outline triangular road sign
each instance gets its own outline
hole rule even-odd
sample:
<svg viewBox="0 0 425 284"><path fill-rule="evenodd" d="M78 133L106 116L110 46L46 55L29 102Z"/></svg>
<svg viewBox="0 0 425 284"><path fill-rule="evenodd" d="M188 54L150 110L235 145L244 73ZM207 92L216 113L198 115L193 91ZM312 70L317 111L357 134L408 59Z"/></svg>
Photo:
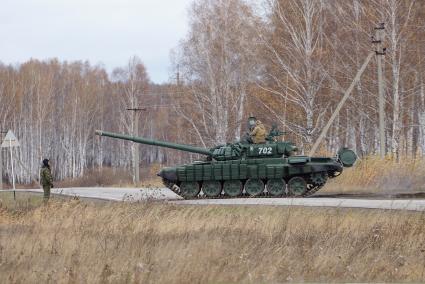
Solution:
<svg viewBox="0 0 425 284"><path fill-rule="evenodd" d="M6 135L1 146L2 148L13 147L19 147L20 145L19 141L18 140L11 130L9 130Z"/></svg>

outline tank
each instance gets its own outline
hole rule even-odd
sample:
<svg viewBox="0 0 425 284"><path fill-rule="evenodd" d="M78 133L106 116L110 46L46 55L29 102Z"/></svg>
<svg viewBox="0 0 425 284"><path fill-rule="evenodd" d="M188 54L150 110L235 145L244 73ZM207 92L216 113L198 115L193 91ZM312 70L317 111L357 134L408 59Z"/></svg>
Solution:
<svg viewBox="0 0 425 284"><path fill-rule="evenodd" d="M158 174L162 178L164 185L177 194L185 199L204 198L266 197L306 197L312 195L325 185L328 180L336 177L342 173L344 167L350 167L355 163L357 156L352 150L342 147L334 157L312 157L301 155L294 155L297 150L296 145L288 141L276 141L276 137L283 133L273 128L267 135L266 143L254 144L244 140L237 142L217 146L209 149L187 145L168 142L97 130L95 134L138 143L163 147L204 155L205 160L183 165L162 168Z"/></svg>

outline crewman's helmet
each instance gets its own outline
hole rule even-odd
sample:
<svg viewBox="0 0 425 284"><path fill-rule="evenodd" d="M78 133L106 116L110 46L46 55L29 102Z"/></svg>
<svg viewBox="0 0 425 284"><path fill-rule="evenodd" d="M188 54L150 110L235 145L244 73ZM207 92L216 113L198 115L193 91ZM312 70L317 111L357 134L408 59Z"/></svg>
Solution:
<svg viewBox="0 0 425 284"><path fill-rule="evenodd" d="M255 126L256 125L256 121L257 121L256 117L252 116L248 118L248 125L250 128Z"/></svg>
<svg viewBox="0 0 425 284"><path fill-rule="evenodd" d="M44 159L42 162L44 166L49 166L49 159Z"/></svg>

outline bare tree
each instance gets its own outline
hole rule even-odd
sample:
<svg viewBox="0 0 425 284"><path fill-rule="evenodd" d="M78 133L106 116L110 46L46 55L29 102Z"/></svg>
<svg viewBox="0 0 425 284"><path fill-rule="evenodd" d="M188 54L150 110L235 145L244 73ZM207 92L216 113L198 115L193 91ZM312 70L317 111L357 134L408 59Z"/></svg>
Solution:
<svg viewBox="0 0 425 284"><path fill-rule="evenodd" d="M118 99L120 106L120 121L124 128L125 132L138 135L139 131L139 125L136 120L139 120L139 114L135 111L142 103L143 94L147 92L149 80L145 67L138 57L134 56L129 61L125 68L116 68L113 73L114 79L118 81L117 86L118 87L117 91ZM132 143L133 170L136 174L133 176L135 177L139 175L135 172L139 170L139 165L137 161L139 161L139 153L138 149L139 145L136 143ZM132 109L134 111L128 111L128 109Z"/></svg>
<svg viewBox="0 0 425 284"><path fill-rule="evenodd" d="M270 94L288 102L303 112L305 118L299 121L293 115L291 120L283 120L279 112L275 112L277 118L281 120L292 132L302 136L305 142L311 144L315 132L319 124L322 111L318 104L318 96L323 87L326 77L326 73L323 69L325 59L322 55L324 46L323 35L323 8L323 1L305 0L267 0L267 4L270 20L265 24L269 27L258 32L266 54L266 65L265 72L258 84L260 88Z"/></svg>
<svg viewBox="0 0 425 284"><path fill-rule="evenodd" d="M191 10L190 34L180 45L176 65L179 69L186 88L189 92L189 96L180 100L180 107L176 109L178 114L186 120L198 138L202 145L222 144L231 139L240 139L241 123L244 113L248 84L255 75L255 67L251 51L255 46L254 35L252 27L256 20L249 6L242 1L236 0L201 0L194 3ZM184 103L187 107L182 107Z"/></svg>

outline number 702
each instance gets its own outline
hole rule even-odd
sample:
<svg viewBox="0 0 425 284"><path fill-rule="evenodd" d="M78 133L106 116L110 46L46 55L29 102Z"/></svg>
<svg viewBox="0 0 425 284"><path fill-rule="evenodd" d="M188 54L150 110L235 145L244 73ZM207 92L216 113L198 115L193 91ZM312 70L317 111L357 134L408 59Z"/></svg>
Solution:
<svg viewBox="0 0 425 284"><path fill-rule="evenodd" d="M259 150L259 154L272 154L272 147L259 147L258 150Z"/></svg>

